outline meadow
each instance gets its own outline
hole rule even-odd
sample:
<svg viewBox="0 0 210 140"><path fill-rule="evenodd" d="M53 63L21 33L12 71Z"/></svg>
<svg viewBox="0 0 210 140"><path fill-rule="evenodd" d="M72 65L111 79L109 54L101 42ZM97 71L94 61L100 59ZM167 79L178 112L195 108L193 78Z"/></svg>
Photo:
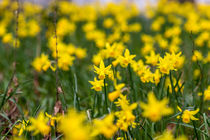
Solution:
<svg viewBox="0 0 210 140"><path fill-rule="evenodd" d="M0 140L57 140L61 139L68 140L187 140L209 140L210 110L210 6L192 3L180 3L175 1L159 0L157 5L149 5L143 10L139 9L136 5L125 1L117 3L109 3L102 5L98 2L87 5L80 5L64 1L53 0L47 7L17 0L1 0L0 5Z"/></svg>

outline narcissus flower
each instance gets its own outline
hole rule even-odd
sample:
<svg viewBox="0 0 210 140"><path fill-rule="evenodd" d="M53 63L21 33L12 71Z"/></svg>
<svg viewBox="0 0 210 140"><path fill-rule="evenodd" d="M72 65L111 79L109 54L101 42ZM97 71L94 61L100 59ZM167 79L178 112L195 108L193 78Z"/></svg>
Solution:
<svg viewBox="0 0 210 140"><path fill-rule="evenodd" d="M59 116L55 117L57 116L53 116L49 114L46 112L45 111L46 118L47 116L50 120L50 125L54 127L55 125L56 120L57 122L62 118Z"/></svg>
<svg viewBox="0 0 210 140"><path fill-rule="evenodd" d="M115 102L116 106L121 107L121 110L116 112L115 113L115 114L118 118L117 123L116 125L122 130L127 131L129 125L130 126L131 125L134 129L136 125L135 121L134 123L136 116L135 118L135 114L134 116L132 112L137 106L137 103L130 104L129 101L128 99L127 101L127 97L121 94L119 99Z"/></svg>
<svg viewBox="0 0 210 140"><path fill-rule="evenodd" d="M90 123L89 125L86 121L86 117L84 113L79 113L74 110L75 109L70 109L66 115L62 118L60 120L58 126L58 130L64 134L64 140L90 140L92 138L91 135L91 130Z"/></svg>
<svg viewBox="0 0 210 140"><path fill-rule="evenodd" d="M70 66L74 65L73 64L73 60L74 62L75 57L70 55L66 53L64 53L58 57L58 67L65 71L68 71Z"/></svg>
<svg viewBox="0 0 210 140"><path fill-rule="evenodd" d="M204 92L204 100L210 100L210 84L208 87Z"/></svg>
<svg viewBox="0 0 210 140"><path fill-rule="evenodd" d="M118 128L113 124L114 120L114 115L112 114L107 115L105 118L104 118L100 120L101 119L97 119L93 120L93 131L92 135L95 136L99 134L103 134L106 138L110 138L114 135Z"/></svg>
<svg viewBox="0 0 210 140"><path fill-rule="evenodd" d="M187 140L187 137L183 135L184 136L179 136L176 138L174 137L171 130L165 130L162 135L157 137L157 140Z"/></svg>
<svg viewBox="0 0 210 140"><path fill-rule="evenodd" d="M180 112L182 112L182 116L181 117L183 122L186 123L190 123L191 120L199 120L199 119L194 117L194 115L198 113L199 111L199 109L194 110L196 111L185 110L183 111L178 105L177 107ZM178 120L180 117L181 116L177 116Z"/></svg>
<svg viewBox="0 0 210 140"><path fill-rule="evenodd" d="M120 96L122 88L126 85L124 83L118 84L115 83L114 85L115 89L115 91L114 91L110 93L109 93L108 97L110 101L113 101Z"/></svg>
<svg viewBox="0 0 210 140"><path fill-rule="evenodd" d="M32 63L33 68L34 67L36 71L41 72L43 69L43 71L47 71L47 70L50 66L51 64L49 58L48 60L48 55L47 55L43 53L42 53L40 57L35 58L33 62Z"/></svg>
<svg viewBox="0 0 210 140"><path fill-rule="evenodd" d="M90 89L94 89L96 91L101 91L103 86L104 86L104 81L102 80L97 80L95 76L94 81L89 81L89 84L90 82L93 87Z"/></svg>
<svg viewBox="0 0 210 140"><path fill-rule="evenodd" d="M18 125L15 125L15 128L18 129L19 129L18 137L19 136L21 136L26 129L28 124L29 124L29 120L25 121L26 120L22 120Z"/></svg>
<svg viewBox="0 0 210 140"><path fill-rule="evenodd" d="M197 50L196 50L193 52L192 61L196 62L194 61L200 61L204 58L203 57L202 53Z"/></svg>
<svg viewBox="0 0 210 140"><path fill-rule="evenodd" d="M35 118L31 117L29 120L31 123L31 125L27 127L27 130L30 131L34 131L33 135L38 135L36 134L41 133L43 135L47 135L50 131L51 130L50 126L47 125L47 124L49 120L49 119L45 117L43 112L40 112L37 118Z"/></svg>
<svg viewBox="0 0 210 140"><path fill-rule="evenodd" d="M169 115L173 113L173 109L167 106L167 105L169 101L167 98L162 99L164 100L158 101L156 98L153 92L150 92L148 95L148 104L146 104L142 102L140 102L140 107L144 110L142 115L145 117L149 118L150 120L154 122L159 121L162 117L163 116Z"/></svg>
<svg viewBox="0 0 210 140"><path fill-rule="evenodd" d="M122 55L118 57L115 61L112 62L115 67L119 62L121 66L125 68L129 65L128 64L132 63L133 61L133 57L134 59L136 55L130 55L130 53L128 49L126 49L123 57Z"/></svg>
<svg viewBox="0 0 210 140"><path fill-rule="evenodd" d="M171 54L167 53L166 54L164 57L165 58L161 58L160 56L159 61L159 62L158 66L160 70L161 73L165 74L169 74L170 70L178 70L176 69L181 68L184 62L184 58L181 56L181 52L180 52L176 54L173 51Z"/></svg>
<svg viewBox="0 0 210 140"><path fill-rule="evenodd" d="M160 55L159 54L155 54L155 53L156 52L152 51L151 50L150 55L145 56L146 60L147 65L148 64L152 64L150 65L156 66L159 60Z"/></svg>
<svg viewBox="0 0 210 140"><path fill-rule="evenodd" d="M110 65L106 67L105 66L103 61L101 61L100 64L99 68L96 66L94 66L95 71L94 72L98 74L98 78L101 80L104 80L107 74L108 75L109 75L111 67L111 65Z"/></svg>

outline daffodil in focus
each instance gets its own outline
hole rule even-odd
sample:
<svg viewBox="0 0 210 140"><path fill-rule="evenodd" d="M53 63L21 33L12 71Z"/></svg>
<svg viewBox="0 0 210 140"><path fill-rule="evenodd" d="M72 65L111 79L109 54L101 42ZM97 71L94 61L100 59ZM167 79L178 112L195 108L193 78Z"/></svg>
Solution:
<svg viewBox="0 0 210 140"><path fill-rule="evenodd" d="M104 80L107 74L108 75L109 74L111 67L111 65L110 65L106 67L105 66L103 60L102 62L101 60L100 65L99 67L95 66L94 67L95 71L94 72L98 74L98 78L101 80Z"/></svg>
<svg viewBox="0 0 210 140"><path fill-rule="evenodd" d="M122 55L118 57L115 61L112 62L115 67L119 62L121 66L125 68L129 65L128 64L132 63L133 61L133 57L134 59L136 55L130 55L130 51L127 49L126 49L123 57Z"/></svg>
<svg viewBox="0 0 210 140"><path fill-rule="evenodd" d="M104 81L102 80L97 80L96 76L94 79L94 81L89 81L89 84L90 82L93 87L90 88L93 89L96 91L102 91L102 87L104 86Z"/></svg>
<svg viewBox="0 0 210 140"><path fill-rule="evenodd" d="M194 115L198 113L199 111L199 109L193 110L195 111L185 110L183 111L178 105L177 107L180 112L182 112L182 113L181 117L183 122L186 123L190 123L191 120L199 120L199 119L194 117ZM181 116L177 116L178 120L180 117Z"/></svg>
<svg viewBox="0 0 210 140"><path fill-rule="evenodd" d="M167 53L165 54L164 58L160 57L159 60L158 68L159 68L161 73L165 74L169 74L170 70L176 70L182 67L184 62L184 57L181 56L181 52L180 52L176 54L173 51L171 54Z"/></svg>
<svg viewBox="0 0 210 140"><path fill-rule="evenodd" d="M150 92L148 95L148 104L146 104L142 102L140 102L140 106L143 110L143 111L142 115L147 118L148 118L152 121L154 122L159 121L162 117L163 116L169 115L173 113L173 109L167 106L167 105L169 101L167 98L162 99L164 100L158 101L156 98L153 92Z"/></svg>

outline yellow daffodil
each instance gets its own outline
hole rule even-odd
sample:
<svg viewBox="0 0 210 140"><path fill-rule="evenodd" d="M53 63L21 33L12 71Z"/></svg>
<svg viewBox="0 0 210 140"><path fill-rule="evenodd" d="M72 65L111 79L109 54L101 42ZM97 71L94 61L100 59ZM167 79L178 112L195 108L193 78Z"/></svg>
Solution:
<svg viewBox="0 0 210 140"><path fill-rule="evenodd" d="M87 123L86 122L86 118L84 113L79 113L74 110L75 109L70 109L66 115L60 119L58 126L58 130L64 134L64 140L90 140L92 138L91 133L91 128L89 124Z"/></svg>
<svg viewBox="0 0 210 140"><path fill-rule="evenodd" d="M107 74L108 75L109 74L111 67L111 65L110 65L106 67L105 66L103 61L101 61L100 64L99 68L96 66L94 66L95 71L94 72L98 74L98 78L101 80L104 80Z"/></svg>
<svg viewBox="0 0 210 140"><path fill-rule="evenodd" d="M27 127L27 130L30 131L34 131L33 134L34 135L38 135L36 134L41 133L43 135L47 135L50 131L51 130L50 126L47 125L47 124L49 120L49 119L45 117L43 112L40 112L38 116L36 117L38 118L33 118L32 116L29 120L31 124L31 125Z"/></svg>
<svg viewBox="0 0 210 140"><path fill-rule="evenodd" d="M194 117L194 115L198 113L199 111L199 109L194 110L196 111L185 110L183 111L178 105L177 107L180 112L182 112L182 113L181 117L183 122L186 123L190 123L191 120L199 120L199 119ZM180 117L181 116L177 116L178 120Z"/></svg>
<svg viewBox="0 0 210 140"><path fill-rule="evenodd" d="M113 124L114 119L114 115L112 114L110 114L108 115L104 118L100 120L101 119L94 119L93 122L93 134L91 135L97 136L95 135L102 134L107 138L111 138L116 132L118 128Z"/></svg>
<svg viewBox="0 0 210 140"><path fill-rule="evenodd" d="M121 94L119 99L115 102L116 106L118 106L122 109L119 111L115 112L115 114L118 118L117 123L116 125L121 129L125 131L127 131L128 127L129 126L131 125L134 129L136 125L135 121L134 123L136 116L135 118L135 114L134 116L132 112L137 106L137 103L130 104L128 100L127 101L127 97Z"/></svg>
<svg viewBox="0 0 210 140"><path fill-rule="evenodd" d="M210 100L210 86L208 86L208 87L204 92L204 100Z"/></svg>
<svg viewBox="0 0 210 140"><path fill-rule="evenodd" d="M117 85L115 81L114 88L115 86L115 91L112 92L108 94L108 97L110 101L113 101L120 96L122 88L126 85L124 83L118 84Z"/></svg>
<svg viewBox="0 0 210 140"><path fill-rule="evenodd" d="M143 114L143 116L148 118L154 122L159 121L162 117L163 116L169 115L173 113L173 109L167 106L167 105L169 101L167 98L162 99L164 100L158 101L155 97L155 96L153 92L150 92L148 95L148 104L146 104L142 102L140 102L140 106L143 110L142 116Z"/></svg>
<svg viewBox="0 0 210 140"><path fill-rule="evenodd" d="M21 136L26 129L28 124L29 124L29 120L25 121L26 120L22 120L18 125L15 125L15 128L19 129L18 137L19 136Z"/></svg>
<svg viewBox="0 0 210 140"><path fill-rule="evenodd" d="M48 60L48 55L45 55L43 52L40 57L35 58L33 62L32 63L33 68L34 67L36 71L41 72L43 69L43 71L47 71L47 70L50 66L51 64L49 58Z"/></svg>
<svg viewBox="0 0 210 140"><path fill-rule="evenodd" d="M104 81L102 80L97 80L95 76L94 81L89 81L89 84L90 82L93 87L90 89L94 89L96 91L101 91L103 86L104 86Z"/></svg>

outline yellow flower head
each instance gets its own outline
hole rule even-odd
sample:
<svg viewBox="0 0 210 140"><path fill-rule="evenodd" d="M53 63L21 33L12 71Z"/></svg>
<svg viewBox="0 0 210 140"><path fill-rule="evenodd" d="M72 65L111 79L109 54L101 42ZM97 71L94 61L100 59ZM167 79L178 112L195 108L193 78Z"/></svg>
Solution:
<svg viewBox="0 0 210 140"><path fill-rule="evenodd" d="M178 70L176 69L181 68L184 62L184 58L180 56L181 54L181 52L180 52L177 54L176 55L173 51L171 54L167 53L166 54L164 57L165 58L161 58L160 56L159 61L159 62L158 66L160 70L160 72L162 72L164 74L169 74L169 71L172 70Z"/></svg>
<svg viewBox="0 0 210 140"><path fill-rule="evenodd" d="M130 55L130 53L128 49L126 49L124 55L125 56L119 56L114 62L113 60L113 65L115 65L116 66L119 62L121 66L125 68L129 65L127 64L131 64L133 62L133 58L137 55Z"/></svg>
<svg viewBox="0 0 210 140"><path fill-rule="evenodd" d="M202 53L197 50L195 50L193 54L192 59L193 62L198 61L199 61L203 60L203 56Z"/></svg>
<svg viewBox="0 0 210 140"><path fill-rule="evenodd" d="M76 112L74 109L70 109L66 115L62 118L60 120L58 126L59 131L63 133L64 135L64 140L90 140L91 138L91 132L90 125L85 122L86 121L86 117L85 114Z"/></svg>
<svg viewBox="0 0 210 140"><path fill-rule="evenodd" d="M208 87L204 92L204 100L210 100L210 84Z"/></svg>
<svg viewBox="0 0 210 140"><path fill-rule="evenodd" d="M31 117L29 120L31 123L31 125L27 127L27 130L30 131L34 131L33 135L38 135L36 134L41 133L43 135L47 135L50 131L51 128L47 124L49 120L49 119L45 117L43 112L40 112L37 118L35 118Z"/></svg>
<svg viewBox="0 0 210 140"><path fill-rule="evenodd" d="M146 58L146 61L147 64L152 64L150 65L156 66L159 60L160 55L159 54L155 54L154 50L153 52L152 50L150 53L150 57L149 55L144 57Z"/></svg>
<svg viewBox="0 0 210 140"><path fill-rule="evenodd" d="M76 54L77 58L82 59L86 57L87 53L86 54L86 49L80 48L76 48L75 52L75 56Z"/></svg>
<svg viewBox="0 0 210 140"><path fill-rule="evenodd" d="M41 72L43 69L43 71L47 71L47 70L50 66L51 64L49 58L48 60L48 55L45 55L43 52L40 57L35 58L33 62L32 63L33 68L34 67L36 71Z"/></svg>
<svg viewBox="0 0 210 140"><path fill-rule="evenodd" d="M59 56L58 61L58 67L65 71L68 71L70 66L74 65L73 64L73 60L74 62L75 57L70 55L66 53L63 53L63 54Z"/></svg>
<svg viewBox="0 0 210 140"><path fill-rule="evenodd" d="M164 98L162 101L158 101L155 97L154 93L152 92L151 91L148 95L148 104L146 104L142 102L140 102L140 107L144 110L143 112L143 116L148 118L154 122L159 121L162 117L163 116L169 115L173 113L173 109L167 106L168 102L169 102L167 98Z"/></svg>
<svg viewBox="0 0 210 140"><path fill-rule="evenodd" d="M21 122L17 125L15 125L15 128L20 130L19 131L18 136L21 136L26 129L28 124L29 124L29 119L28 121L22 120L22 122Z"/></svg>
<svg viewBox="0 0 210 140"><path fill-rule="evenodd" d="M121 92L121 89L126 85L124 83L120 84L116 84L116 81L114 85L115 87L115 91L114 91L110 93L109 93L108 97L110 101L113 101L120 96Z"/></svg>
<svg viewBox="0 0 210 140"><path fill-rule="evenodd" d="M99 134L103 134L106 138L110 138L114 135L117 130L117 128L113 123L114 119L114 115L112 114L107 115L105 118L104 118L101 120L97 119L93 120L93 131L92 135L95 136Z"/></svg>
<svg viewBox="0 0 210 140"><path fill-rule="evenodd" d="M96 66L94 66L95 71L94 72L98 74L98 78L101 80L104 80L107 74L108 75L110 73L111 65L110 65L106 67L105 66L103 61L101 61L100 64L99 68Z"/></svg>
<svg viewBox="0 0 210 140"><path fill-rule="evenodd" d="M198 113L199 111L199 109L197 109L194 111L186 110L182 111L182 110L178 105L177 107L180 112L182 112L182 116L181 117L183 122L186 123L190 123L191 120L199 120L199 119L194 117L194 115ZM177 116L178 120L180 117L181 116Z"/></svg>
<svg viewBox="0 0 210 140"><path fill-rule="evenodd" d="M174 138L173 134L171 130L165 130L162 135L157 137L157 140L187 140L187 137L183 135L181 136L176 137L178 138Z"/></svg>
<svg viewBox="0 0 210 140"><path fill-rule="evenodd" d="M116 106L117 106L121 107L121 111L119 111L115 112L115 114L118 118L117 123L116 125L121 129L125 131L127 131L128 125L129 127L131 124L134 129L136 125L135 121L134 123L136 116L135 118L135 114L134 116L132 112L137 106L137 103L134 103L130 105L129 100L128 102L127 97L121 94L119 99L115 102Z"/></svg>
<svg viewBox="0 0 210 140"><path fill-rule="evenodd" d="M90 82L93 87L90 89L94 89L96 91L101 91L103 86L104 86L104 81L102 80L97 80L95 76L94 81L89 81L89 84Z"/></svg>

